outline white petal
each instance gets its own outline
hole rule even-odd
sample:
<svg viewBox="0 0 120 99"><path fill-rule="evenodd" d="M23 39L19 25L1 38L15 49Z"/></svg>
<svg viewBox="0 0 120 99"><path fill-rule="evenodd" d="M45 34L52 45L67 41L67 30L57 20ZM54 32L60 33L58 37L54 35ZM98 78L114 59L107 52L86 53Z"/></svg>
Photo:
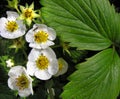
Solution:
<svg viewBox="0 0 120 99"><path fill-rule="evenodd" d="M16 21L16 18L12 16L10 17L8 17L7 20L10 21Z"/></svg>
<svg viewBox="0 0 120 99"><path fill-rule="evenodd" d="M38 27L40 29L47 29L47 26L44 24L35 24L34 27Z"/></svg>
<svg viewBox="0 0 120 99"><path fill-rule="evenodd" d="M11 78L9 78L8 81L8 87L13 90L16 90L17 89L15 81L15 79Z"/></svg>
<svg viewBox="0 0 120 99"><path fill-rule="evenodd" d="M49 74L47 70L39 70L35 72L35 76L39 79L43 80L47 80L51 78L52 76L53 75Z"/></svg>
<svg viewBox="0 0 120 99"><path fill-rule="evenodd" d="M24 67L22 66L15 66L11 68L8 73L9 76L12 77L16 78L17 77L23 73L26 73L26 71Z"/></svg>
<svg viewBox="0 0 120 99"><path fill-rule="evenodd" d="M32 76L34 76L35 70L36 72L36 67L34 62L32 62L28 61L27 64L27 73Z"/></svg>
<svg viewBox="0 0 120 99"><path fill-rule="evenodd" d="M49 47L47 48L42 50L38 49L32 49L28 56L28 60L33 61L34 61L42 54L47 57L49 57L47 58L51 60L53 58L57 58L56 57L56 55L54 51ZM52 58L51 58L51 57L52 57Z"/></svg>
<svg viewBox="0 0 120 99"><path fill-rule="evenodd" d="M19 37L20 36L13 34L15 33L11 33L7 31L3 31L1 34L1 36L7 39L14 39Z"/></svg>
<svg viewBox="0 0 120 99"><path fill-rule="evenodd" d="M33 92L32 88L27 88L23 90L19 90L19 95L22 97L26 97L30 95L31 94L33 94Z"/></svg>
<svg viewBox="0 0 120 99"><path fill-rule="evenodd" d="M28 56L28 60L31 61L33 61L34 62L39 56L41 52L39 51L41 50L33 49L32 49L29 54Z"/></svg>
<svg viewBox="0 0 120 99"><path fill-rule="evenodd" d="M16 30L15 32L11 33L12 32L7 32L5 33L6 37L6 38L13 39L23 36L25 33L25 31L22 32L21 30ZM10 36L7 36L8 35Z"/></svg>
<svg viewBox="0 0 120 99"><path fill-rule="evenodd" d="M49 41L45 42L47 43L39 43L31 42L29 45L29 47L39 49L45 49L50 46L55 44L53 43L55 42ZM33 38L32 36L30 39ZM28 38L29 40L29 37Z"/></svg>
<svg viewBox="0 0 120 99"><path fill-rule="evenodd" d="M50 66L48 66L48 72L53 75L57 73L58 71L58 63L57 59L53 59L50 64Z"/></svg>
<svg viewBox="0 0 120 99"><path fill-rule="evenodd" d="M42 55L46 55L44 56L48 57L48 59L52 60L50 59L55 58L56 58L56 55L54 51L49 47L45 49L40 52L44 54Z"/></svg>
<svg viewBox="0 0 120 99"><path fill-rule="evenodd" d="M13 39L17 37L13 36L15 35L9 32L4 30L1 34L1 36L7 39Z"/></svg>
<svg viewBox="0 0 120 99"><path fill-rule="evenodd" d="M6 18L2 17L0 20L0 30L2 33L5 28L7 20Z"/></svg>
<svg viewBox="0 0 120 99"><path fill-rule="evenodd" d="M22 33L23 31L25 35L26 29L26 27L24 23L22 22L24 21L18 20L16 21L19 26L19 29Z"/></svg>
<svg viewBox="0 0 120 99"><path fill-rule="evenodd" d="M48 47L55 44L54 43L54 42L48 40L47 42L43 43L41 43L41 45L42 49L46 49Z"/></svg>
<svg viewBox="0 0 120 99"><path fill-rule="evenodd" d="M8 17L15 17L15 18L19 17L18 13L17 13L13 11L7 11L6 13Z"/></svg>
<svg viewBox="0 0 120 99"><path fill-rule="evenodd" d="M34 35L34 34L32 30L29 30L25 36L27 42L34 42L34 37L33 39Z"/></svg>
<svg viewBox="0 0 120 99"><path fill-rule="evenodd" d="M33 29L37 29L38 27L37 23L36 25L35 23L33 26Z"/></svg>
<svg viewBox="0 0 120 99"><path fill-rule="evenodd" d="M56 34L55 30L49 27L48 28L48 32L50 41L51 40L55 40L56 36Z"/></svg>
<svg viewBox="0 0 120 99"><path fill-rule="evenodd" d="M30 42L29 47L38 49L42 49L41 44L31 43Z"/></svg>

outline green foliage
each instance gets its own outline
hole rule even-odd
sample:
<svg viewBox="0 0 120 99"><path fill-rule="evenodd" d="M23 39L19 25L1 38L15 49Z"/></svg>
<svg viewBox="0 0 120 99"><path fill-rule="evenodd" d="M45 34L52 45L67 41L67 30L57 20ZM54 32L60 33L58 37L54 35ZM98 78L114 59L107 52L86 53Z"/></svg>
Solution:
<svg viewBox="0 0 120 99"><path fill-rule="evenodd" d="M116 13L115 10L114 6L111 6L108 0L40 0L40 2L43 6L41 9L42 18L43 18L45 23L55 29L59 38L64 42L68 42L70 47L75 47L80 50L86 50L101 51L98 53L90 58L88 58L86 62L80 63L77 66L77 70L69 77L69 81L70 81L64 88L64 90L61 96L64 99L116 99L119 94L120 88L120 65L119 61L120 61L119 55L120 41L120 14ZM77 50L75 53L78 55ZM112 48L108 48L111 47L112 45ZM74 53L73 56L75 55Z"/></svg>
<svg viewBox="0 0 120 99"><path fill-rule="evenodd" d="M16 98L13 93L8 87L9 86L7 86L0 84L0 98L3 99L16 99Z"/></svg>
<svg viewBox="0 0 120 99"><path fill-rule="evenodd" d="M64 90L65 90L62 95L63 99L68 99L69 96L69 99L115 99L117 95L118 97L120 86L120 59L117 53L112 49L107 49L105 50L100 52L94 56L90 58L88 58L86 62L78 64L77 67L78 70L69 77L69 79L72 81L65 86Z"/></svg>

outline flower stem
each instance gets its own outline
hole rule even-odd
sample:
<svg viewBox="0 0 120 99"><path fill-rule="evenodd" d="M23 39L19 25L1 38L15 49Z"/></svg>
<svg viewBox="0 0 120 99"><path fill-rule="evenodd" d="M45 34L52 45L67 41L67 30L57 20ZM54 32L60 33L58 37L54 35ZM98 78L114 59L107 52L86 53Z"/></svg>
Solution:
<svg viewBox="0 0 120 99"><path fill-rule="evenodd" d="M48 88L49 96L50 99L54 99L54 93L52 89L53 88Z"/></svg>
<svg viewBox="0 0 120 99"><path fill-rule="evenodd" d="M28 57L24 49L22 47L22 51L26 59L28 59Z"/></svg>
<svg viewBox="0 0 120 99"><path fill-rule="evenodd" d="M53 80L51 79L52 80L48 80L47 79L46 84L48 95L48 99L54 99L54 89L52 88L53 84Z"/></svg>
<svg viewBox="0 0 120 99"><path fill-rule="evenodd" d="M53 45L55 46L51 46L51 48L57 48L62 46L60 45Z"/></svg>
<svg viewBox="0 0 120 99"><path fill-rule="evenodd" d="M26 97L20 97L20 99L26 99Z"/></svg>

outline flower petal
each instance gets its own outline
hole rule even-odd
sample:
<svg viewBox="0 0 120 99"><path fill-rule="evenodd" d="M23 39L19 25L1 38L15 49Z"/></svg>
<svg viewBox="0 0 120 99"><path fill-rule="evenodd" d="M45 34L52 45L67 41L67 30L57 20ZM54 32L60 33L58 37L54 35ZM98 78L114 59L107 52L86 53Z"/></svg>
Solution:
<svg viewBox="0 0 120 99"><path fill-rule="evenodd" d="M23 32L21 33L24 34L25 34L26 30L26 27L24 23L23 25L23 21L19 20L16 21L19 26L19 31Z"/></svg>
<svg viewBox="0 0 120 99"><path fill-rule="evenodd" d="M51 63L50 62L50 66L48 66L48 72L52 75L56 74L58 71L58 63L57 59L53 59Z"/></svg>
<svg viewBox="0 0 120 99"><path fill-rule="evenodd" d="M27 73L32 76L34 76L35 70L36 72L36 67L34 62L28 61L27 64Z"/></svg>
<svg viewBox="0 0 120 99"><path fill-rule="evenodd" d="M22 66L15 66L13 67L12 67L8 73L9 76L12 77L16 78L17 77L21 74L24 73L26 73L26 71L24 67Z"/></svg>
<svg viewBox="0 0 120 99"><path fill-rule="evenodd" d="M8 81L8 87L13 90L16 90L17 88L15 83L15 79L11 78L9 78Z"/></svg>
<svg viewBox="0 0 120 99"><path fill-rule="evenodd" d="M33 91L31 87L30 87L28 88L27 88L23 90L19 90L19 93L18 94L22 97L26 97L30 95L31 94L33 94Z"/></svg>
<svg viewBox="0 0 120 99"><path fill-rule="evenodd" d="M6 25L5 23L7 22L7 19L3 17L0 19L0 28L1 34L5 28L5 24Z"/></svg>
<svg viewBox="0 0 120 99"><path fill-rule="evenodd" d="M47 26L44 24L35 24L34 27L38 27L38 29L42 30L47 29Z"/></svg>
<svg viewBox="0 0 120 99"><path fill-rule="evenodd" d="M48 27L49 39L51 40L55 40L56 36L56 34L55 30L49 27Z"/></svg>
<svg viewBox="0 0 120 99"><path fill-rule="evenodd" d="M31 43L30 42L29 47L38 49L42 49L41 44L37 44L33 42L34 43Z"/></svg>
<svg viewBox="0 0 120 99"><path fill-rule="evenodd" d="M52 60L52 59L56 58L56 55L54 51L49 47L41 51L41 53L44 53L42 54L48 57L48 59Z"/></svg>
<svg viewBox="0 0 120 99"><path fill-rule="evenodd" d="M47 70L39 70L35 72L35 76L39 79L43 80L47 80L51 78L52 76L53 75L49 74Z"/></svg>
<svg viewBox="0 0 120 99"><path fill-rule="evenodd" d="M42 49L46 49L48 47L55 44L54 43L54 42L48 40L46 43L42 43L40 44Z"/></svg>
<svg viewBox="0 0 120 99"><path fill-rule="evenodd" d="M19 16L19 14L13 11L7 11L6 13L8 17L13 17L18 18Z"/></svg>
<svg viewBox="0 0 120 99"><path fill-rule="evenodd" d="M32 3L29 7L30 9L34 9L34 3Z"/></svg>
<svg viewBox="0 0 120 99"><path fill-rule="evenodd" d="M45 42L47 43L42 43L38 44L40 43L36 43L32 42L34 43L31 42L29 45L29 47L35 48L38 49L45 49L50 46L55 44L53 43L55 42L49 41Z"/></svg>
<svg viewBox="0 0 120 99"><path fill-rule="evenodd" d="M20 10L23 12L25 8L24 6L20 5Z"/></svg>
<svg viewBox="0 0 120 99"><path fill-rule="evenodd" d="M39 51L41 50L33 49L32 49L29 54L28 56L28 60L31 61L35 61L39 56L41 52Z"/></svg>
<svg viewBox="0 0 120 99"><path fill-rule="evenodd" d="M34 38L33 31L31 30L29 30L25 36L26 41L32 43L30 42L34 42L33 36Z"/></svg>

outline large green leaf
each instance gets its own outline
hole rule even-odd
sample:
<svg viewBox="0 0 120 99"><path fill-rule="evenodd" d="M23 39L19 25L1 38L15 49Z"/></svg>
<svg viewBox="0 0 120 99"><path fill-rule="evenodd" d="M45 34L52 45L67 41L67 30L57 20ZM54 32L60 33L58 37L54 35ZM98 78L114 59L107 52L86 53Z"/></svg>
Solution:
<svg viewBox="0 0 120 99"><path fill-rule="evenodd" d="M64 87L64 91L61 96L62 96L62 99L117 99L115 98L119 95L120 85L120 59L115 50L111 49L107 49L103 51L90 58L88 58L86 62L81 63L77 65L77 69L79 69L69 77L69 80L72 80Z"/></svg>
<svg viewBox="0 0 120 99"><path fill-rule="evenodd" d="M74 47L78 47L80 49L96 50L100 50L109 47L111 44L111 42L113 42L112 44L117 43L115 42L119 43L120 41L120 27L120 15L116 13L114 7L110 5L109 1L107 0L40 0L40 1L43 6L41 9L43 20L44 18L45 23L54 28L55 29L56 29L58 36L60 36L63 40L64 41L70 42L70 45Z"/></svg>

